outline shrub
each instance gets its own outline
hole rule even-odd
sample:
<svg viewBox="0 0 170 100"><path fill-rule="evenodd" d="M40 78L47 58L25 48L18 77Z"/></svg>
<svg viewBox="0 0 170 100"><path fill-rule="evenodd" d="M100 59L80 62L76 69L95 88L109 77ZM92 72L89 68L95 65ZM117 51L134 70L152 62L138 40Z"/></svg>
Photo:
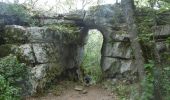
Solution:
<svg viewBox="0 0 170 100"><path fill-rule="evenodd" d="M18 95L19 89L15 88L14 87L9 85L9 82L6 81L4 77L0 75L0 100L18 100L19 98L19 93Z"/></svg>
<svg viewBox="0 0 170 100"><path fill-rule="evenodd" d="M162 68L161 82L161 92L164 100L170 100L170 77L169 79L170 75L170 67L168 66L164 66L163 70Z"/></svg>
<svg viewBox="0 0 170 100"><path fill-rule="evenodd" d="M27 86L30 85L28 79L29 81L28 77L29 75L26 65L22 63L18 63L20 62L18 61L16 56L10 55L1 59L0 60L0 75L2 75L9 84L9 85L14 87L19 88L21 89L20 93L23 94L25 94L27 90L29 89L27 88L31 86Z"/></svg>

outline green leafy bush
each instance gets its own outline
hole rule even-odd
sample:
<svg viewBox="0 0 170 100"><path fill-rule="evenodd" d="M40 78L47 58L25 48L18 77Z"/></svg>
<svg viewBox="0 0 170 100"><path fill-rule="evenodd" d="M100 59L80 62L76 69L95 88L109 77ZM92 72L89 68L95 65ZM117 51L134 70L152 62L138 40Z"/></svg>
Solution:
<svg viewBox="0 0 170 100"><path fill-rule="evenodd" d="M16 56L11 55L9 56L8 56L4 58L3 57L0 61L0 73L3 77L4 75L4 78L8 80L10 84L15 85L17 85L17 82L23 81L27 76L28 75L27 72L26 65L22 63L18 63L20 62L18 61Z"/></svg>
<svg viewBox="0 0 170 100"><path fill-rule="evenodd" d="M4 77L0 75L0 100L19 100L19 89L15 88L14 87L9 85L9 82L6 81Z"/></svg>
<svg viewBox="0 0 170 100"><path fill-rule="evenodd" d="M141 93L139 93L139 89L140 86L138 85L137 87L133 87L131 91L131 97L129 97L133 100L153 100L154 86L153 82L154 83L153 71L154 67L154 61L150 60L149 59L148 63L146 63L144 67L145 67L145 71L146 75L144 79L145 80L140 81L142 82L137 84L140 84L143 88L141 90L140 89Z"/></svg>
<svg viewBox="0 0 170 100"><path fill-rule="evenodd" d="M0 76L1 74L4 78L9 84L9 85L20 89L20 94L24 95L25 94L26 94L30 86L28 77L29 75L26 65L22 63L18 63L20 62L18 61L16 56L10 55L6 57L0 59Z"/></svg>
<svg viewBox="0 0 170 100"><path fill-rule="evenodd" d="M169 79L170 75L170 67L169 66L165 66L162 70L161 81L161 92L164 99L165 100L170 100L170 77Z"/></svg>

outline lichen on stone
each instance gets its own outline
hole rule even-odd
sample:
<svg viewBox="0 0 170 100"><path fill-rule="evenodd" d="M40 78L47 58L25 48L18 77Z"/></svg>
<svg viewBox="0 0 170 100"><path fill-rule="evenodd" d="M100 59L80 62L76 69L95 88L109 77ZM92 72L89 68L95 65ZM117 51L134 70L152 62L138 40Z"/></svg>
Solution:
<svg viewBox="0 0 170 100"><path fill-rule="evenodd" d="M25 43L27 41L26 32L25 28L21 26L13 25L9 25L11 26L6 26L5 29L4 33L2 33L2 35L6 43Z"/></svg>
<svg viewBox="0 0 170 100"><path fill-rule="evenodd" d="M73 24L52 24L54 25L50 25L46 26L49 28L46 30L51 31L55 31L59 33L62 41L65 43L72 43L77 41L79 37L80 30L79 27Z"/></svg>

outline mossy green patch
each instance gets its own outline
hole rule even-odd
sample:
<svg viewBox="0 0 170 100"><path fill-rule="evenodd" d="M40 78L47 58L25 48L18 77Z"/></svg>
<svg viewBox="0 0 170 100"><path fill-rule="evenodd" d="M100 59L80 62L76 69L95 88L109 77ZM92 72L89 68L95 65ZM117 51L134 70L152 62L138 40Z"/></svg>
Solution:
<svg viewBox="0 0 170 100"><path fill-rule="evenodd" d="M116 34L127 34L127 32L123 30L119 30L121 31L116 31Z"/></svg>
<svg viewBox="0 0 170 100"><path fill-rule="evenodd" d="M52 80L55 80L55 78L61 75L64 69L60 63L60 62L56 63L49 64L49 69L48 67L46 76L47 82L46 81L47 86L50 85Z"/></svg>
<svg viewBox="0 0 170 100"><path fill-rule="evenodd" d="M17 27L19 28L7 27L6 26L5 31L2 35L5 40L6 43L24 43L28 40L27 39L25 35L26 31L24 29Z"/></svg>
<svg viewBox="0 0 170 100"><path fill-rule="evenodd" d="M17 46L16 45L6 44L5 45L1 45L0 48L0 52L1 52L0 54L0 58L7 56L11 53L13 53L15 48L17 48Z"/></svg>
<svg viewBox="0 0 170 100"><path fill-rule="evenodd" d="M63 42L64 43L76 43L77 42L79 38L79 34L80 32L79 27L73 24L55 24L53 25L49 25L47 26L49 31L53 31L58 32L61 38L60 38Z"/></svg>

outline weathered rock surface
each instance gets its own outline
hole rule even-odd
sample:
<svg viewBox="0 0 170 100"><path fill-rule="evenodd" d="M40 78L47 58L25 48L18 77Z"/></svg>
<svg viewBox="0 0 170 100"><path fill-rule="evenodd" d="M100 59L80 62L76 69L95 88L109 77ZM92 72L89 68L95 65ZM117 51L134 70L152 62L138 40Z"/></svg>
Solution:
<svg viewBox="0 0 170 100"><path fill-rule="evenodd" d="M155 32L154 36L159 37L157 38L162 37L170 37L170 25L160 25L162 26L157 26L153 28Z"/></svg>
<svg viewBox="0 0 170 100"><path fill-rule="evenodd" d="M64 69L78 67L79 64L80 66L83 50L83 46L80 45L79 37L76 33L76 39L74 39L74 31L81 33L81 30L77 29L79 28L77 25L76 29L78 30L71 30L72 28L63 31L63 29L54 28L48 27L25 27L14 25L7 25L4 29L5 31L1 33L5 42L3 45L0 45L0 52L4 52L0 54L0 58L8 55L12 53L18 56L20 61L25 63L29 66L31 70L32 76L30 76L30 81L32 85L30 93L36 93L36 91L45 87L45 84L61 74L64 70ZM65 29L64 25L63 27L59 27Z"/></svg>
<svg viewBox="0 0 170 100"><path fill-rule="evenodd" d="M43 86L50 78L46 78L48 73L47 69L52 65L49 64L53 63L59 66L64 69L72 69L80 66L82 60L83 54L83 48L87 40L88 30L91 29L98 29L103 34L104 40L102 51L101 65L102 69L106 72L107 77L114 77L115 73L123 73L127 71L132 70L133 62L131 54L132 52L129 44L129 40L128 36L126 32L126 24L124 24L124 18L122 15L122 11L119 5L102 5L100 6L93 7L86 11L74 11L67 14L62 17L62 19L55 19L54 15L54 18L48 19L48 15L45 20L40 19L40 25L55 24L57 25L46 27L48 26L38 27L25 27L14 25L10 25L5 27L5 31L2 35L5 41L5 44L13 44L11 45L17 44L17 46L14 53L19 55L21 59L29 65L31 65L33 76L36 79L32 80L33 88L33 92L36 92L36 89ZM55 78L55 75L50 77ZM63 23L63 26L59 25ZM11 50L10 53L13 53ZM71 29L70 27L71 24Z"/></svg>
<svg viewBox="0 0 170 100"><path fill-rule="evenodd" d="M61 16L61 19L57 19L53 18L49 19L47 15L46 19L40 19L39 24L43 27L26 27L15 25L6 25L3 32L0 32L0 39L4 41L0 41L0 57L4 57L11 53L17 55L20 59L20 61L27 64L31 70L32 76L30 76L30 80L32 84L31 91L32 94L37 92L37 90L41 89L49 82L55 78L61 75L62 71L69 75L66 70L74 70L70 71L76 74L76 70L80 67L83 55L84 45L86 44L88 32L89 29L97 29L102 33L103 37L103 44L101 54L101 67L104 72L105 76L110 78L114 78L118 75L123 74L127 72L135 72L136 70L134 63L133 52L130 45L129 36L127 33L127 26L122 15L122 10L119 5L101 5L99 6L93 7L86 11L74 11L67 14ZM165 44L165 38L168 38L170 34L170 29L169 25L163 25L161 26L157 26L154 36L158 37L157 48L159 52L166 51L170 50L170 46Z"/></svg>
<svg viewBox="0 0 170 100"><path fill-rule="evenodd" d="M127 34L127 30L123 14L122 15L122 10L120 7L120 5L102 5L98 6L92 7L88 10L86 11L79 11L71 12L63 17L66 20L74 20L76 24L77 23L83 25L89 29L96 29L100 31L103 35L104 40L103 44L102 49L101 66L107 77L114 77L115 73L123 73L127 71L133 70L133 60L131 60L132 58L132 52L129 41L129 37Z"/></svg>

